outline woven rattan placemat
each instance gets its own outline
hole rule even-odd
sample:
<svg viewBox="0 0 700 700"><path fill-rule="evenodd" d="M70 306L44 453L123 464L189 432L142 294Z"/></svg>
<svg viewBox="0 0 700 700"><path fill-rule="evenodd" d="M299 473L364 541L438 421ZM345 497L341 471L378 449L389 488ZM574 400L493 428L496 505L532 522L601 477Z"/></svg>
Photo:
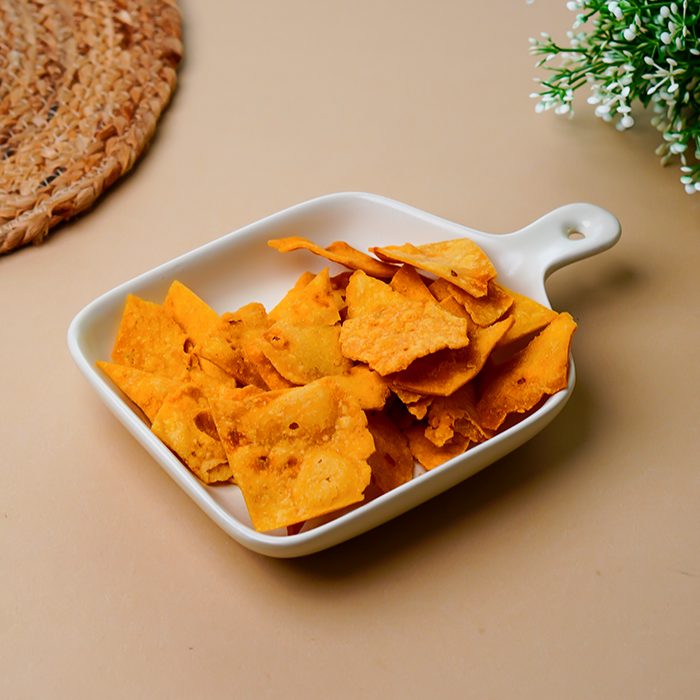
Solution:
<svg viewBox="0 0 700 700"><path fill-rule="evenodd" d="M105 188L130 169L155 132L157 122L176 85L176 69L182 57L181 17L175 0L1 0L0 5L0 253L6 253L26 244L42 242L51 227L88 209Z"/></svg>

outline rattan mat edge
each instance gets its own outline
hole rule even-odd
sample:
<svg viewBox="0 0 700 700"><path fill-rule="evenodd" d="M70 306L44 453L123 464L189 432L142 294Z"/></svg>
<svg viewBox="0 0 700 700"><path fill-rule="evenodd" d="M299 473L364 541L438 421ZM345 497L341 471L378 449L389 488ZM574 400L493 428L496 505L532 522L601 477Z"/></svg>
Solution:
<svg viewBox="0 0 700 700"><path fill-rule="evenodd" d="M130 169L153 136L158 121L177 84L177 68L182 57L181 16L175 0L4 0L0 5L0 253L7 253L30 243L41 243L54 225L87 210L104 190Z"/></svg>

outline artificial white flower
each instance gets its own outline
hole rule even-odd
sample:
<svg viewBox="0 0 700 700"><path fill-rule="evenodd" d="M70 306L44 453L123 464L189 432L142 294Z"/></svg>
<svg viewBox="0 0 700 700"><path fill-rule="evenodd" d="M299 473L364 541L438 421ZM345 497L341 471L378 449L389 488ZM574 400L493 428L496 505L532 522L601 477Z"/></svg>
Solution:
<svg viewBox="0 0 700 700"><path fill-rule="evenodd" d="M632 109L635 100L654 111L651 122L662 134L664 142L656 149L663 165L679 159L682 169L682 183L688 192L700 191L700 161L687 162L690 157L700 160L700 64L697 58L700 54L700 0L685 0L662 5L655 0L569 0L566 7L578 13L571 31L567 32L568 49L559 45L544 31L541 40L531 40L531 53L542 56L537 65L550 72L550 78L540 82L541 92L532 94L538 101L535 111L542 112L552 109L558 114L573 114L573 95L578 88L587 83L592 91L586 102L592 105L597 116L623 131L635 125ZM551 64L555 56L560 60L557 66Z"/></svg>

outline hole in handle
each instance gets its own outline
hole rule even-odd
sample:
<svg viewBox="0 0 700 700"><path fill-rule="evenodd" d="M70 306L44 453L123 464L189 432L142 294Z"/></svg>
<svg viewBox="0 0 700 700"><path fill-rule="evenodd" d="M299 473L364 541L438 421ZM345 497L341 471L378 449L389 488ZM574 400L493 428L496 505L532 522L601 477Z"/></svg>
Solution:
<svg viewBox="0 0 700 700"><path fill-rule="evenodd" d="M577 230L571 230L567 233L567 237L571 240L580 240L585 238L585 234Z"/></svg>

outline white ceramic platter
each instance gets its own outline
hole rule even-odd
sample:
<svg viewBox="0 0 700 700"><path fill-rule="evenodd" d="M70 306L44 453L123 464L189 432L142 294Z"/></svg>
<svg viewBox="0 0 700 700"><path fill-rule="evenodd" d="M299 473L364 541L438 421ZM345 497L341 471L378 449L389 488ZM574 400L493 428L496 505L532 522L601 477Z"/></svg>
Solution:
<svg viewBox="0 0 700 700"><path fill-rule="evenodd" d="M361 534L432 498L511 452L544 428L562 410L574 387L575 373L572 360L568 388L549 398L535 413L488 441L387 494L341 514L306 526L300 533L287 537L286 532L258 533L253 528L240 492L236 485L205 486L155 437L139 410L95 367L96 360L109 360L128 292L161 304L175 278L189 287L221 315L253 301L260 302L270 311L305 270L317 272L328 266L332 275L343 269L304 250L283 254L267 246L268 239L300 235L324 247L340 239L363 251L374 245L422 244L467 236L473 239L494 262L500 283L550 307L543 283L551 272L563 266L611 248L621 235L618 220L606 211L590 204L571 204L555 210L518 232L498 236L475 231L388 199L365 193L339 193L304 202L225 236L123 284L92 302L75 317L68 331L68 346L78 367L111 411L188 495L232 538L254 551L274 557L295 557L317 552Z"/></svg>

